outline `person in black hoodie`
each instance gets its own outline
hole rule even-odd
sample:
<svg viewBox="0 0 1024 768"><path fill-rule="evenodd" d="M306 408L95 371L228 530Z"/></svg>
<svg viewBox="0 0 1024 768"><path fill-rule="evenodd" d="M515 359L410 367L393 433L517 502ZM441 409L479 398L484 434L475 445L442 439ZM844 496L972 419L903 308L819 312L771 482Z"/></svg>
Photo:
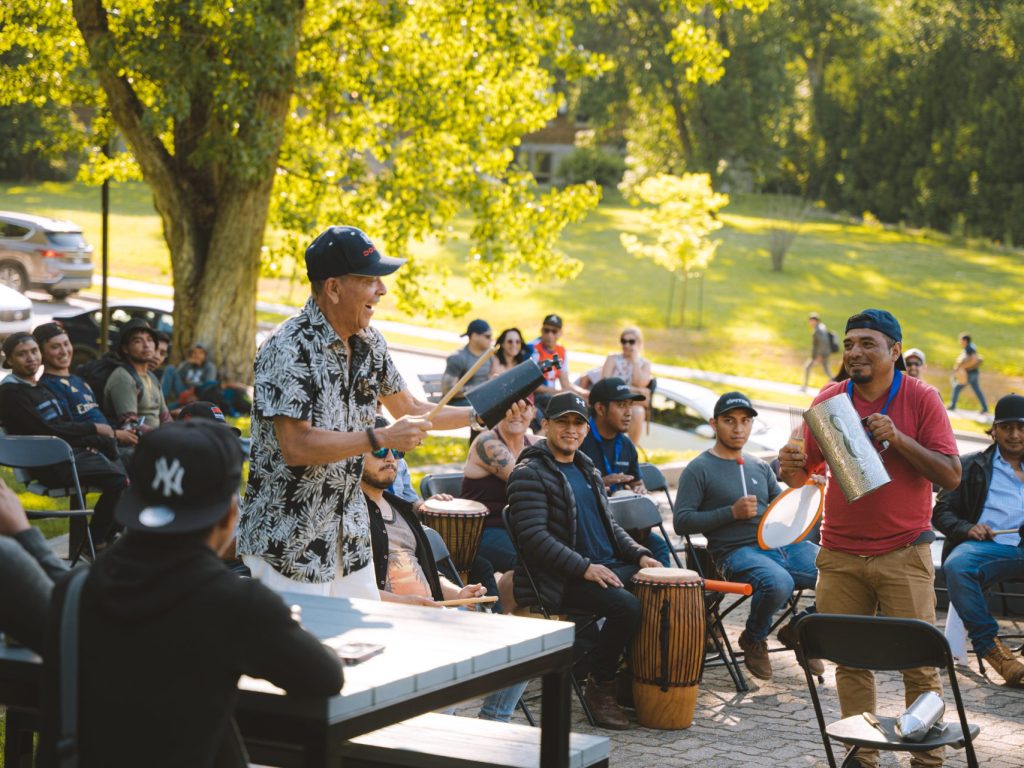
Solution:
<svg viewBox="0 0 1024 768"><path fill-rule="evenodd" d="M4 360L3 367L11 369L13 373L0 383L0 421L8 434L54 436L64 439L74 450L77 472L83 486L99 487L103 493L96 504L90 525L94 541L101 545L114 535L113 510L127 482L126 472L119 458L114 432L110 425L91 422L74 422L61 400L45 387L38 385L35 379L41 365L41 351L33 336L25 332L9 336L3 343ZM44 484L65 487L73 485L68 465L33 470L33 476Z"/></svg>
<svg viewBox="0 0 1024 768"><path fill-rule="evenodd" d="M590 458L579 449L588 429L588 406L576 392L562 392L550 399L543 423L547 438L523 451L508 483L510 530L528 564L543 603L549 610L591 614L606 618L591 658L591 673L583 693L599 726L624 730L630 723L616 701L616 676L620 658L640 622L640 605L625 587L638 568L661 567L648 550L636 543L610 516L603 480ZM527 607L537 602L522 564L517 564L514 575L515 600Z"/></svg>
<svg viewBox="0 0 1024 768"><path fill-rule="evenodd" d="M230 722L241 674L265 679L291 693L314 696L337 694L342 684L341 665L333 653L300 627L281 598L256 580L238 578L218 558L232 540L237 521L241 458L238 440L224 425L198 419L164 426L141 437L132 460L130 487L117 507L116 518L128 530L94 564L82 588L79 625L78 726L80 768L214 766L221 746L230 742ZM60 676L57 631L47 639L43 755L52 759L55 739L44 729L57 727L57 693ZM68 582L56 585L50 615L51 627L58 626Z"/></svg>

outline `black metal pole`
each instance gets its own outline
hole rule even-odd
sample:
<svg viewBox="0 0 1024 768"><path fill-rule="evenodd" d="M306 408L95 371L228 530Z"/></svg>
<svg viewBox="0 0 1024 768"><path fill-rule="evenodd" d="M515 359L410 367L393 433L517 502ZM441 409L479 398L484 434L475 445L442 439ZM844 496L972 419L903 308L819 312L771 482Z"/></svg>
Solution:
<svg viewBox="0 0 1024 768"><path fill-rule="evenodd" d="M109 209L109 179L104 179L101 189L102 224L101 291L101 322L99 348L102 354L108 351L109 320L108 303L108 275L109 265L108 261ZM104 154L109 156L109 143L105 143L104 148Z"/></svg>

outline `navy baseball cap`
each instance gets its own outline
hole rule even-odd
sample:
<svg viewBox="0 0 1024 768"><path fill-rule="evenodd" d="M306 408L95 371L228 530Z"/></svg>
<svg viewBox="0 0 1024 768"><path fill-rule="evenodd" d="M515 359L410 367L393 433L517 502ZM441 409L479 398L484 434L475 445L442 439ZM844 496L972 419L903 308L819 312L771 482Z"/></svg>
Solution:
<svg viewBox="0 0 1024 768"><path fill-rule="evenodd" d="M2 347L4 358L2 368L11 369L10 358L17 346L29 340L35 341L33 334L26 332L16 332L7 337L4 341Z"/></svg>
<svg viewBox="0 0 1024 768"><path fill-rule="evenodd" d="M590 390L589 400L591 405L616 401L644 401L643 395L632 392L623 379L616 377L607 377L598 381Z"/></svg>
<svg viewBox="0 0 1024 768"><path fill-rule="evenodd" d="M867 329L879 331L897 342L902 342L902 331L898 320L889 311L878 309L866 309L861 312L850 317L847 321L845 332L855 329ZM906 370L904 357L901 353L894 366L901 371Z"/></svg>
<svg viewBox="0 0 1024 768"><path fill-rule="evenodd" d="M332 226L320 234L306 250L305 257L308 280L314 281L347 275L375 277L389 275L406 263L406 259L387 257L380 251L362 230L349 226Z"/></svg>
<svg viewBox="0 0 1024 768"><path fill-rule="evenodd" d="M491 332L491 327L484 319L475 319L469 323L465 332L460 336L469 336L475 334L486 334Z"/></svg>
<svg viewBox="0 0 1024 768"><path fill-rule="evenodd" d="M542 322L542 326L548 326L560 329L563 327L563 321L559 315L552 313L545 317Z"/></svg>
<svg viewBox="0 0 1024 768"><path fill-rule="evenodd" d="M241 431L227 422L222 410L215 404L207 401L196 401L186 405L180 409L176 418L177 421L188 421L194 418L205 419L222 424L229 429L237 436L241 436Z"/></svg>
<svg viewBox="0 0 1024 768"><path fill-rule="evenodd" d="M176 534L196 532L213 526L227 511L233 496L238 493L241 480L242 453L237 436L209 420L200 418L182 422L172 422L143 435L136 446L129 471L130 485L121 497L115 511L115 519L129 530L154 534Z"/></svg>
<svg viewBox="0 0 1024 768"><path fill-rule="evenodd" d="M739 408L745 409L753 416L757 416L758 412L754 408L749 398L743 393L737 391L733 391L722 395L716 403L713 412L713 417L716 418L729 411Z"/></svg>
<svg viewBox="0 0 1024 768"><path fill-rule="evenodd" d="M544 417L549 420L553 420L570 413L575 413L585 419L589 417L587 406L582 397L574 392L568 391L561 392L551 397L544 412Z"/></svg>

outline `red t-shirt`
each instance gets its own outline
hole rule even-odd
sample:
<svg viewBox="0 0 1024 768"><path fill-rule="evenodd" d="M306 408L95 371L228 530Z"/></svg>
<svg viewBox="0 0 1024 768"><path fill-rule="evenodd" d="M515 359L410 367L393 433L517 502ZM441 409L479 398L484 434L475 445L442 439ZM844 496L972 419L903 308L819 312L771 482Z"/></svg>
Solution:
<svg viewBox="0 0 1024 768"><path fill-rule="evenodd" d="M914 469L896 449L891 447L880 455L892 481L853 503L847 502L837 481L833 482L829 471L820 543L826 548L859 555L878 555L893 551L911 543L931 527L932 483ZM958 455L958 450L947 414L936 388L903 374L901 386L887 412L897 428L926 448L947 455ZM805 440L808 471L821 474L826 466L820 448L806 427ZM888 396L888 390L878 400L871 402L861 399L854 389L853 404L856 412L863 418L881 411ZM827 384L813 400L814 405L838 394L845 395L847 381Z"/></svg>

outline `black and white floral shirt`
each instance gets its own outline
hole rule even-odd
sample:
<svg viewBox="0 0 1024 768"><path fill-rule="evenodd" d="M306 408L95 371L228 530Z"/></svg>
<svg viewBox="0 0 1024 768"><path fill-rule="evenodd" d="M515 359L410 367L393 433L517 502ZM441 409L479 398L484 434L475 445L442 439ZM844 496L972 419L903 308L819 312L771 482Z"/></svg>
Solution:
<svg viewBox="0 0 1024 768"><path fill-rule="evenodd" d="M360 432L374 423L378 398L405 390L405 384L389 354L384 336L371 327L349 338L352 357L350 366L344 345L311 297L299 314L283 323L260 349L256 357L250 469L238 534L238 553L259 556L285 577L301 582L324 583L335 579L339 548L343 575L370 565L372 554L368 515L361 489L362 456L311 466L286 466L274 430L273 417L282 416L310 422L314 428L346 432Z"/></svg>

